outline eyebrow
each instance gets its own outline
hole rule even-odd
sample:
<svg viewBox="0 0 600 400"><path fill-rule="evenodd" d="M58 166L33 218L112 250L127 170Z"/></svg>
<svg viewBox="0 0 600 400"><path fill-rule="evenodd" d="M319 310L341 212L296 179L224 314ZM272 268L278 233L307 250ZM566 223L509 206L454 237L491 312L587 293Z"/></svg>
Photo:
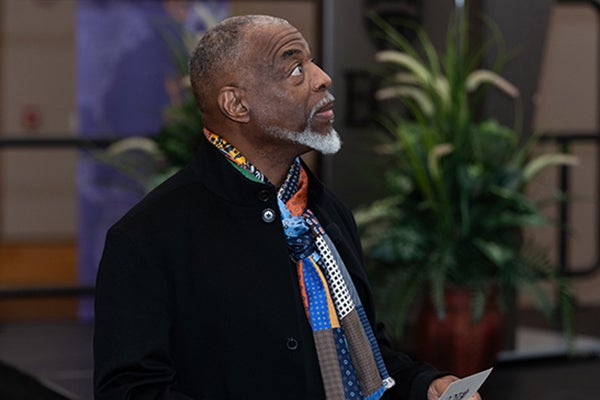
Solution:
<svg viewBox="0 0 600 400"><path fill-rule="evenodd" d="M292 49L288 50L287 49L284 53L283 51L282 57L283 59L287 59L297 54L302 54L303 52L302 50L298 49Z"/></svg>

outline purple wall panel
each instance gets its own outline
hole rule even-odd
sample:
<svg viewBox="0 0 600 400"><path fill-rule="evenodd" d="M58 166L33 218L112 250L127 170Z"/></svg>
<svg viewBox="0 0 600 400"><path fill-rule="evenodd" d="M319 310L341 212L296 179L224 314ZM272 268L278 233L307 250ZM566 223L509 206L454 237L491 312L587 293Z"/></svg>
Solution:
<svg viewBox="0 0 600 400"><path fill-rule="evenodd" d="M189 2L184 10L174 2L131 0L82 0L78 2L77 21L77 100L78 132L81 137L124 137L157 134L163 121L163 109L171 102L165 87L166 78L177 74L165 36L165 31L179 33L182 27L198 32L204 30L205 22L202 16L206 9L216 20L225 17L228 9L225 1ZM82 153L78 172L79 200L79 279L82 284L93 284L105 239L106 230L129 208L144 195L144 189L129 178L119 173L114 169L97 161L87 153ZM82 300L80 307L80 316L87 319L93 316L92 300Z"/></svg>

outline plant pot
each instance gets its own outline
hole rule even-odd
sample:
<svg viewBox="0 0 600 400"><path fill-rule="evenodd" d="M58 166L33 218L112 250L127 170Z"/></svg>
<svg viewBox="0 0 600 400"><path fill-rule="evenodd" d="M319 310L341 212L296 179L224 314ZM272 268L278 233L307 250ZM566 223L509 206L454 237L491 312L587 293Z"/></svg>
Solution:
<svg viewBox="0 0 600 400"><path fill-rule="evenodd" d="M439 319L432 301L428 297L421 311L417 323L417 349L419 357L426 362L441 370L449 371L459 376L463 377L490 367L495 364L498 354L502 347L504 331L504 320L493 295L487 299L487 306L481 319L473 324L472 299L470 291L464 288L446 288L445 295L446 316L444 320Z"/></svg>

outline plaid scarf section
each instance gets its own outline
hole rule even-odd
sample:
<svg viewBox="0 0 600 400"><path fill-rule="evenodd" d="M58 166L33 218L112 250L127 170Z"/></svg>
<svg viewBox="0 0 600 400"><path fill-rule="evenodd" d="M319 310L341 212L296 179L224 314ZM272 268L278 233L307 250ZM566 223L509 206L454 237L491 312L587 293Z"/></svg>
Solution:
<svg viewBox="0 0 600 400"><path fill-rule="evenodd" d="M379 399L387 389L392 387L395 382L389 375L383 361L378 345L362 304L347 270L334 245L312 212L307 208L308 198L308 177L298 158L291 167L285 181L278 192L278 202L290 254L296 263L299 282L305 311L312 330L327 400L363 399L368 400ZM250 173L253 179L268 183L267 179L231 145L217 135L205 129L205 135L229 160L246 174Z"/></svg>

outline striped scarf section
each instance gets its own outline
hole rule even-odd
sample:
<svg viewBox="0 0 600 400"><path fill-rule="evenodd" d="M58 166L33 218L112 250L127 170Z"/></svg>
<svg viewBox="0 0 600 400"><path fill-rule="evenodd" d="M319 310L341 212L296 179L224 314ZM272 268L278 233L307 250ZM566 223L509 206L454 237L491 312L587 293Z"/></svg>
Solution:
<svg viewBox="0 0 600 400"><path fill-rule="evenodd" d="M394 385L394 381L388 374L370 324L350 276L334 245L313 213L307 208L308 198L308 176L297 158L278 192L278 203L290 255L295 262L305 311L312 330L327 400L363 399L368 400L379 399L387 389ZM268 183L267 179L227 142L205 129L205 135L229 160L246 174L250 173L253 179Z"/></svg>

